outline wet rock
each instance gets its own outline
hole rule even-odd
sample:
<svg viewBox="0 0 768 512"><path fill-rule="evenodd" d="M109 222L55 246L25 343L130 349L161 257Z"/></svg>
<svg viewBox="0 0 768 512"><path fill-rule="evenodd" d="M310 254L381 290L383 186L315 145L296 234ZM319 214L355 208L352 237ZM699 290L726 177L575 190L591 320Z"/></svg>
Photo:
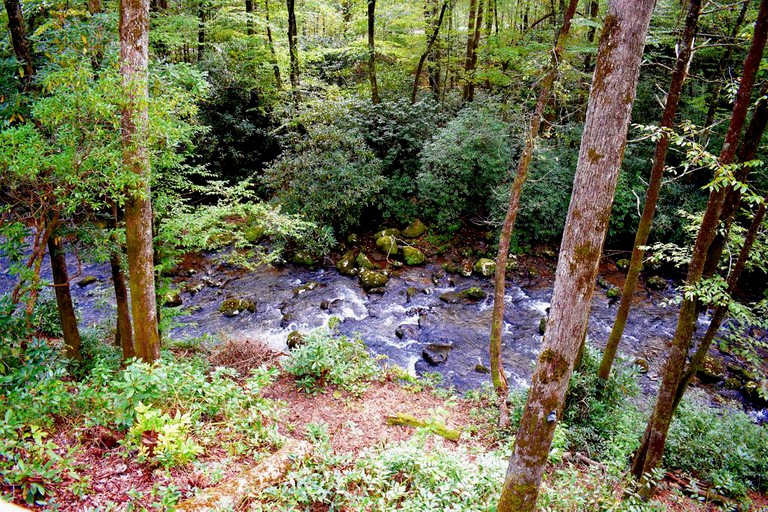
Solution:
<svg viewBox="0 0 768 512"><path fill-rule="evenodd" d="M407 265L413 266L420 265L424 263L426 259L424 253L417 248L409 246L403 246L403 252L404 260Z"/></svg>
<svg viewBox="0 0 768 512"><path fill-rule="evenodd" d="M647 280L646 284L649 289L659 291L663 291L667 289L668 285L667 281L663 278L659 276L652 276Z"/></svg>
<svg viewBox="0 0 768 512"><path fill-rule="evenodd" d="M406 303L410 302L411 298L418 294L418 289L414 287L408 287L406 291Z"/></svg>
<svg viewBox="0 0 768 512"><path fill-rule="evenodd" d="M203 276L202 281L205 285L213 288L217 288L221 287L223 283L220 281L218 281L209 276Z"/></svg>
<svg viewBox="0 0 768 512"><path fill-rule="evenodd" d="M598 286L603 289L609 289L611 286L605 279L603 276L598 276L597 281Z"/></svg>
<svg viewBox="0 0 768 512"><path fill-rule="evenodd" d="M423 359L429 364L433 366L436 366L445 362L453 348L453 344L443 343L430 343L423 349L422 354Z"/></svg>
<svg viewBox="0 0 768 512"><path fill-rule="evenodd" d="M402 269L404 267L404 263L400 261L396 260L391 260L389 263L393 269L398 270Z"/></svg>
<svg viewBox="0 0 768 512"><path fill-rule="evenodd" d="M169 307L176 307L181 306L183 302L179 291L171 291L166 293L163 298L163 302L164 306Z"/></svg>
<svg viewBox="0 0 768 512"><path fill-rule="evenodd" d="M482 258L477 261L473 267L473 271L474 273L483 277L490 277L494 275L496 268L496 264L494 260L487 258Z"/></svg>
<svg viewBox="0 0 768 512"><path fill-rule="evenodd" d="M449 304L455 304L466 300L473 301L483 300L488 294L479 287L472 287L465 290L459 291L446 292L438 296L440 300Z"/></svg>
<svg viewBox="0 0 768 512"><path fill-rule="evenodd" d="M302 333L296 330L289 332L286 340L287 346L289 350L293 350L298 347L302 345L305 341L304 337Z"/></svg>
<svg viewBox="0 0 768 512"><path fill-rule="evenodd" d="M337 261L335 265L338 272L343 275L350 276L354 276L357 274L357 270L355 267L355 252L351 250L345 253L342 258Z"/></svg>
<svg viewBox="0 0 768 512"><path fill-rule="evenodd" d="M384 295L386 291L386 288L382 286L383 287L377 287L366 290L368 294L379 295Z"/></svg>
<svg viewBox="0 0 768 512"><path fill-rule="evenodd" d="M249 299L233 298L226 299L220 306L219 310L225 317L233 317L238 315L243 312L256 313L256 303Z"/></svg>
<svg viewBox="0 0 768 512"><path fill-rule="evenodd" d="M389 256L397 255L399 251L395 236L389 235L385 235L387 236L382 236L376 239L376 245L379 250L385 254Z"/></svg>
<svg viewBox="0 0 768 512"><path fill-rule="evenodd" d="M294 320L294 316L290 313L286 313L281 317L280 326L282 328L286 328Z"/></svg>
<svg viewBox="0 0 768 512"><path fill-rule="evenodd" d="M357 244L359 241L359 237L356 233L353 233L349 234L346 240L348 244Z"/></svg>
<svg viewBox="0 0 768 512"><path fill-rule="evenodd" d="M455 304L463 301L465 297L464 297L462 293L457 291L453 291L449 292L442 293L439 297L439 299L444 302L450 304Z"/></svg>
<svg viewBox="0 0 768 512"><path fill-rule="evenodd" d="M638 367L639 369L639 373L644 374L648 373L649 369L649 364L648 362L645 358L639 357L633 361L633 365Z"/></svg>
<svg viewBox="0 0 768 512"><path fill-rule="evenodd" d="M258 225L252 225L245 229L243 233L245 240L251 244L257 244L264 238L265 234L265 227Z"/></svg>
<svg viewBox="0 0 768 512"><path fill-rule="evenodd" d="M440 283L442 279L445 275L445 272L441 270L442 271L435 272L431 274L430 279L432 283L436 286Z"/></svg>
<svg viewBox="0 0 768 512"><path fill-rule="evenodd" d="M369 258L364 252L360 252L355 259L355 261L359 267L365 269L369 270L373 270L377 268L377 267Z"/></svg>
<svg viewBox="0 0 768 512"><path fill-rule="evenodd" d="M310 281L302 285L293 289L293 296L296 297L304 293L320 288L324 286L320 283L314 281Z"/></svg>
<svg viewBox="0 0 768 512"><path fill-rule="evenodd" d="M617 268L623 271L627 271L631 262L628 259L624 258L620 259L616 262L616 264Z"/></svg>
<svg viewBox="0 0 768 512"><path fill-rule="evenodd" d="M621 290L617 287L610 287L606 292L606 297L612 302L617 300L621 295Z"/></svg>
<svg viewBox="0 0 768 512"><path fill-rule="evenodd" d="M291 259L292 263L307 266L312 266L316 264L314 257L307 251L301 250L294 253Z"/></svg>
<svg viewBox="0 0 768 512"><path fill-rule="evenodd" d="M472 287L462 292L467 299L476 301L481 300L487 297L487 293L479 287Z"/></svg>
<svg viewBox="0 0 768 512"><path fill-rule="evenodd" d="M755 380L755 373L751 372L745 368L736 364L727 364L727 370L738 378L742 381Z"/></svg>
<svg viewBox="0 0 768 512"><path fill-rule="evenodd" d="M507 260L506 267L507 272L513 272L518 270L519 268L519 263L516 256L514 255L509 255Z"/></svg>
<svg viewBox="0 0 768 512"><path fill-rule="evenodd" d="M400 230L393 228L385 228L375 233L373 238L377 240L382 237L392 236L393 237L400 237L401 233Z"/></svg>
<svg viewBox="0 0 768 512"><path fill-rule="evenodd" d="M460 269L455 263L451 262L447 262L443 263L442 268L447 274L451 274L454 275L459 273Z"/></svg>
<svg viewBox="0 0 768 512"><path fill-rule="evenodd" d="M490 368L489 368L481 363L478 363L475 367L475 371L479 373L487 374L490 373Z"/></svg>
<svg viewBox="0 0 768 512"><path fill-rule="evenodd" d="M382 287L386 285L389 279L387 275L382 272L362 269L359 275L362 287L367 291Z"/></svg>
<svg viewBox="0 0 768 512"><path fill-rule="evenodd" d="M540 319L539 324L538 330L541 335L545 335L548 318L545 316Z"/></svg>
<svg viewBox="0 0 768 512"><path fill-rule="evenodd" d="M727 375L725 364L721 360L711 356L706 356L701 366L697 371L697 375L703 383L713 383L723 381Z"/></svg>
<svg viewBox="0 0 768 512"><path fill-rule="evenodd" d="M83 288L95 283L99 280L98 279L97 277L92 275L88 275L77 281L77 285L81 288Z"/></svg>
<svg viewBox="0 0 768 512"><path fill-rule="evenodd" d="M724 386L726 389L733 390L737 390L741 388L742 384L740 380L736 378L732 377L729 378L724 381Z"/></svg>
<svg viewBox="0 0 768 512"><path fill-rule="evenodd" d="M193 284L191 283L185 283L184 287L183 285L183 290L186 291L192 295L194 295L200 292L205 287L204 283L201 282Z"/></svg>
<svg viewBox="0 0 768 512"><path fill-rule="evenodd" d="M459 273L464 277L469 277L472 275L473 271L473 265L471 261L467 259L466 259L462 261Z"/></svg>
<svg viewBox="0 0 768 512"><path fill-rule="evenodd" d="M426 231L426 226L420 219L415 219L411 224L402 231L402 236L406 238L417 238L423 235Z"/></svg>
<svg viewBox="0 0 768 512"><path fill-rule="evenodd" d="M398 326L395 332L396 336L400 339L410 339L417 340L419 337L419 329L417 325L411 324L403 324Z"/></svg>

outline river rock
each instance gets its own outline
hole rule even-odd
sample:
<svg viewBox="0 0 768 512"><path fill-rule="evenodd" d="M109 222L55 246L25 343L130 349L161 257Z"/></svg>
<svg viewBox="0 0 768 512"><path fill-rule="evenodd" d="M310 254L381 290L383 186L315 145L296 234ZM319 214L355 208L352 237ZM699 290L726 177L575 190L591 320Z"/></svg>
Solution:
<svg viewBox="0 0 768 512"><path fill-rule="evenodd" d="M393 256L398 254L399 252L397 244L396 239L393 235L385 235L377 238L376 243L377 248L382 252L388 256L392 255Z"/></svg>
<svg viewBox="0 0 768 512"><path fill-rule="evenodd" d="M455 304L465 300L476 301L484 299L488 294L479 287L472 287L461 291L445 292L439 296L439 299L449 304Z"/></svg>
<svg viewBox="0 0 768 512"><path fill-rule="evenodd" d="M175 290L169 292L164 295L163 300L164 306L169 307L176 307L181 306L183 302L179 291Z"/></svg>
<svg viewBox="0 0 768 512"><path fill-rule="evenodd" d="M598 276L597 280L597 284L600 288L605 289L610 289L611 285L607 282L603 276Z"/></svg>
<svg viewBox="0 0 768 512"><path fill-rule="evenodd" d="M298 347L305 343L304 335L300 331L294 330L289 333L286 340L287 346L289 350L293 350Z"/></svg>
<svg viewBox="0 0 768 512"><path fill-rule="evenodd" d="M420 265L424 263L426 259L424 253L417 248L409 246L403 246L403 252L404 260L407 265L413 266Z"/></svg>
<svg viewBox="0 0 768 512"><path fill-rule="evenodd" d="M395 331L396 336L400 339L413 340L417 340L419 337L419 329L417 325L413 324L400 324Z"/></svg>
<svg viewBox="0 0 768 512"><path fill-rule="evenodd" d="M638 369L639 373L644 374L648 373L649 369L649 364L646 358L638 357L633 361L633 365L639 368Z"/></svg>
<svg viewBox="0 0 768 512"><path fill-rule="evenodd" d="M668 285L667 281L663 278L659 276L652 276L647 280L646 284L649 289L659 291L663 291L667 289Z"/></svg>
<svg viewBox="0 0 768 512"><path fill-rule="evenodd" d="M314 257L308 251L300 250L294 253L291 259L292 263L307 266L312 266L316 264Z"/></svg>
<svg viewBox="0 0 768 512"><path fill-rule="evenodd" d="M701 366L697 371L697 375L703 383L713 383L723 381L727 375L726 366L721 360L712 356L706 356Z"/></svg>
<svg viewBox="0 0 768 512"><path fill-rule="evenodd" d="M433 366L436 366L443 363L447 360L448 356L453 348L453 344L443 343L430 343L423 349L422 354L423 359L429 364Z"/></svg>
<svg viewBox="0 0 768 512"><path fill-rule="evenodd" d="M616 264L617 268L623 271L627 271L631 262L628 259L624 258L620 259L616 262Z"/></svg>
<svg viewBox="0 0 768 512"><path fill-rule="evenodd" d="M401 236L400 230L393 228L385 228L375 233L373 239L377 240L382 237L390 236L397 237Z"/></svg>
<svg viewBox="0 0 768 512"><path fill-rule="evenodd" d="M507 260L506 267L507 272L513 272L518 270L519 268L519 263L517 259L516 255L509 255Z"/></svg>
<svg viewBox="0 0 768 512"><path fill-rule="evenodd" d="M387 275L382 272L362 269L359 275L363 289L368 291L385 286L389 279Z"/></svg>
<svg viewBox="0 0 768 512"><path fill-rule="evenodd" d="M474 273L483 277L490 277L494 275L496 268L496 263L494 260L487 258L482 258L477 261L473 267Z"/></svg>
<svg viewBox="0 0 768 512"><path fill-rule="evenodd" d="M355 261L359 267L365 269L369 270L373 270L377 268L376 266L369 258L364 252L360 252L355 259Z"/></svg>
<svg viewBox="0 0 768 512"><path fill-rule="evenodd" d="M251 313L256 313L256 303L249 299L233 298L226 299L220 306L219 310L225 317L233 317L238 315L242 312L247 311Z"/></svg>
<svg viewBox="0 0 768 512"><path fill-rule="evenodd" d="M423 222L419 219L415 219L411 224L402 231L402 236L406 238L417 238L421 236L425 233L427 228Z"/></svg>
<svg viewBox="0 0 768 512"><path fill-rule="evenodd" d="M472 287L462 292L467 299L475 301L481 300L487 298L487 293L479 287Z"/></svg>
<svg viewBox="0 0 768 512"><path fill-rule="evenodd" d="M373 295L384 295L387 289L383 286L380 287L375 287L367 290L367 293Z"/></svg>
<svg viewBox="0 0 768 512"><path fill-rule="evenodd" d="M409 303L414 296L418 294L418 289L415 287L408 287L406 291L406 303Z"/></svg>
<svg viewBox="0 0 768 512"><path fill-rule="evenodd" d="M304 293L320 288L324 286L320 283L314 281L310 281L306 283L293 289L293 296L296 297Z"/></svg>
<svg viewBox="0 0 768 512"><path fill-rule="evenodd" d="M204 288L205 284L201 282L197 282L199 283L185 283L183 286L184 291L186 291L191 294L189 295L194 295L200 292Z"/></svg>
<svg viewBox="0 0 768 512"><path fill-rule="evenodd" d="M475 371L479 373L487 374L490 373L490 368L481 363L477 363L475 367Z"/></svg>
<svg viewBox="0 0 768 512"><path fill-rule="evenodd" d="M357 270L355 267L355 254L354 250L349 250L335 264L337 271L343 275L350 276L354 276L357 274Z"/></svg>
<svg viewBox="0 0 768 512"><path fill-rule="evenodd" d="M88 275L77 281L77 285L81 288L83 288L95 283L99 280L98 279L97 277L92 275Z"/></svg>
<svg viewBox="0 0 768 512"><path fill-rule="evenodd" d="M617 287L610 287L606 292L606 296L609 300L614 301L618 299L621 295L621 290Z"/></svg>
<svg viewBox="0 0 768 512"><path fill-rule="evenodd" d="M460 269L455 263L451 262L447 262L443 263L442 268L447 274L456 275L454 274L459 274L460 270Z"/></svg>
<svg viewBox="0 0 768 512"><path fill-rule="evenodd" d="M474 267L471 261L467 259L462 261L459 272L463 277L469 277L472 275Z"/></svg>

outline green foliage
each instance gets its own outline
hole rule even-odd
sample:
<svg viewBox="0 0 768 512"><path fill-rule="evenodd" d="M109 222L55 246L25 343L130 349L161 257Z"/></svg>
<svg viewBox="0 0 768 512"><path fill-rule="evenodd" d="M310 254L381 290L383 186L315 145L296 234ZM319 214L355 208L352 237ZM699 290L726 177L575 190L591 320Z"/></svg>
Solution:
<svg viewBox="0 0 768 512"><path fill-rule="evenodd" d="M517 140L513 137L511 125L502 119L493 104L481 106L470 106L459 112L456 118L447 123L424 148L421 155L422 169L418 177L419 197L423 204L426 215L442 229L448 229L465 217L488 214L492 208L489 191L507 179L513 156L513 149Z"/></svg>
<svg viewBox="0 0 768 512"><path fill-rule="evenodd" d="M136 407L136 421L132 426L126 436L127 446L138 449L138 459L141 463L149 457L154 458L164 466L169 467L187 463L195 459L202 452L204 448L189 438L188 433L191 421L190 413L182 414L178 411L173 416L140 403Z"/></svg>
<svg viewBox="0 0 768 512"><path fill-rule="evenodd" d="M704 396L682 401L671 426L664 456L664 465L669 468L691 471L712 484L719 490L730 495L744 496L749 490L765 491L768 487L768 428L755 424L750 417L740 411L726 408L715 409L702 404Z"/></svg>
<svg viewBox="0 0 768 512"><path fill-rule="evenodd" d="M40 333L46 335L54 337L59 337L63 334L58 313L57 304L55 298L50 294L43 294L36 302L31 321L32 326Z"/></svg>
<svg viewBox="0 0 768 512"><path fill-rule="evenodd" d="M290 359L286 362L285 370L297 377L297 385L306 392L316 394L329 385L337 386L356 395L360 395L367 389L368 381L378 376L381 371L375 360L371 358L362 340L341 335L329 330L317 329L307 334L302 344L294 350Z"/></svg>

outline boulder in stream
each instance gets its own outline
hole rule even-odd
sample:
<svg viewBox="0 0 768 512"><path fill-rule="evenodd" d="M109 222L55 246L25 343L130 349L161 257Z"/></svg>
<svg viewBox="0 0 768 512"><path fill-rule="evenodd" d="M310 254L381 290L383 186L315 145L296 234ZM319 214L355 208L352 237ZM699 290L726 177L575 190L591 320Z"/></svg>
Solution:
<svg viewBox="0 0 768 512"><path fill-rule="evenodd" d="M409 246L403 246L403 252L404 260L407 265L414 266L423 264L426 260L424 253L417 248Z"/></svg>
<svg viewBox="0 0 768 512"><path fill-rule="evenodd" d="M417 238L423 235L426 231L426 226L420 219L415 219L410 225L403 230L401 234L405 238Z"/></svg>
<svg viewBox="0 0 768 512"><path fill-rule="evenodd" d="M385 228L375 233L373 238L377 240L382 237L391 236L396 237L400 237L401 233L399 229L393 228Z"/></svg>
<svg viewBox="0 0 768 512"><path fill-rule="evenodd" d="M238 298L229 298L222 302L218 310L226 317L234 317L245 311L252 313L256 313L256 303L250 299Z"/></svg>
<svg viewBox="0 0 768 512"><path fill-rule="evenodd" d="M470 287L470 288L460 291L445 292L439 296L439 299L449 304L455 304L464 301L476 301L484 299L488 295L485 291L478 287Z"/></svg>
<svg viewBox="0 0 768 512"><path fill-rule="evenodd" d="M359 274L363 289L368 291L385 286L389 279L387 275L382 272L362 269Z"/></svg>
<svg viewBox="0 0 768 512"><path fill-rule="evenodd" d="M419 329L418 325L412 324L402 324L398 326L395 332L396 336L400 339L413 340L417 340L419 337Z"/></svg>
<svg viewBox="0 0 768 512"><path fill-rule="evenodd" d="M293 350L298 347L304 344L305 340L304 336L300 331L294 330L289 333L287 337L286 343L289 350Z"/></svg>
<svg viewBox="0 0 768 512"><path fill-rule="evenodd" d="M393 235L387 235L376 238L376 245L379 250L388 256L398 255L399 251L396 239Z"/></svg>
<svg viewBox="0 0 768 512"><path fill-rule="evenodd" d="M423 349L422 354L423 359L429 364L433 366L436 366L443 363L447 360L448 356L453 348L453 345L449 343L430 343Z"/></svg>
<svg viewBox="0 0 768 512"><path fill-rule="evenodd" d="M659 276L652 276L647 280L646 284L649 289L659 291L663 291L667 289L668 285L667 281L663 278Z"/></svg>
<svg viewBox="0 0 768 512"><path fill-rule="evenodd" d="M163 300L163 305L167 307L176 307L181 306L183 302L179 290L173 290L175 291L170 291L164 295Z"/></svg>
<svg viewBox="0 0 768 512"><path fill-rule="evenodd" d="M77 281L77 285L82 288L86 287L97 282L98 278L92 275L88 275Z"/></svg>
<svg viewBox="0 0 768 512"><path fill-rule="evenodd" d="M357 270L355 267L355 254L354 250L349 250L343 255L341 259L337 261L335 265L338 272L343 275L350 276L354 276L357 274Z"/></svg>
<svg viewBox="0 0 768 512"><path fill-rule="evenodd" d="M490 277L495 274L496 266L496 262L489 258L481 258L474 264L473 269L474 273L483 277Z"/></svg>
<svg viewBox="0 0 768 512"><path fill-rule="evenodd" d="M360 252L355 259L355 261L359 267L368 270L375 270L377 267L369 258L364 252Z"/></svg>

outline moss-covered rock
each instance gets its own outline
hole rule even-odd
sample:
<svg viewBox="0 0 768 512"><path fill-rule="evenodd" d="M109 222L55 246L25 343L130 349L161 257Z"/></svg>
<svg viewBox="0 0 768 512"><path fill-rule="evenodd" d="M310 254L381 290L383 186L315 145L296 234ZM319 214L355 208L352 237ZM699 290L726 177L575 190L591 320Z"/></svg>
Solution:
<svg viewBox="0 0 768 512"><path fill-rule="evenodd" d="M663 278L659 276L652 276L647 280L646 284L649 289L659 291L663 291L667 289L668 285L667 281Z"/></svg>
<svg viewBox="0 0 768 512"><path fill-rule="evenodd" d="M82 278L78 281L77 280L77 285L82 288L88 286L97 282L98 278L95 276L91 275L87 275Z"/></svg>
<svg viewBox="0 0 768 512"><path fill-rule="evenodd" d="M508 260L507 258L506 268L507 272L513 272L518 270L519 268L519 263L517 257L514 255L509 255Z"/></svg>
<svg viewBox="0 0 768 512"><path fill-rule="evenodd" d="M487 297L487 293L479 287L471 287L463 292L467 299L472 300L481 300Z"/></svg>
<svg viewBox="0 0 768 512"><path fill-rule="evenodd" d="M419 219L415 219L411 224L402 231L402 236L406 238L417 238L421 236L425 233L427 228L423 222Z"/></svg>
<svg viewBox="0 0 768 512"><path fill-rule="evenodd" d="M306 283L293 289L293 296L296 297L302 294L319 288L324 286L326 286L322 284L314 281L310 281Z"/></svg>
<svg viewBox="0 0 768 512"><path fill-rule="evenodd" d="M633 361L633 365L639 368L638 369L639 373L644 374L648 373L649 369L649 364L646 358L638 357Z"/></svg>
<svg viewBox="0 0 768 512"><path fill-rule="evenodd" d="M191 294L189 295L194 295L198 293L204 289L205 285L202 281L197 283L185 283L183 286L183 290Z"/></svg>
<svg viewBox="0 0 768 512"><path fill-rule="evenodd" d="M406 291L406 302L408 303L414 296L418 294L418 289L415 287L408 287Z"/></svg>
<svg viewBox="0 0 768 512"><path fill-rule="evenodd" d="M397 255L399 251L397 243L395 236L391 235L383 235L385 236L378 237L376 241L376 245L379 250L388 256L393 255L391 256Z"/></svg>
<svg viewBox="0 0 768 512"><path fill-rule="evenodd" d="M293 350L298 347L304 344L305 340L304 336L301 332L294 330L289 333L286 340L287 346L289 350Z"/></svg>
<svg viewBox="0 0 768 512"><path fill-rule="evenodd" d="M362 287L367 291L377 288L384 287L387 283L389 279L387 275L382 272L362 269L359 274Z"/></svg>
<svg viewBox="0 0 768 512"><path fill-rule="evenodd" d="M478 363L475 367L475 371L479 373L487 374L490 373L490 368L481 363Z"/></svg>
<svg viewBox="0 0 768 512"><path fill-rule="evenodd" d="M616 264L617 268L623 271L627 271L631 262L628 259L624 258L620 259L616 262Z"/></svg>
<svg viewBox="0 0 768 512"><path fill-rule="evenodd" d="M177 307L182 305L183 303L179 290L174 290L170 291L163 296L163 302L164 306L169 307Z"/></svg>
<svg viewBox="0 0 768 512"><path fill-rule="evenodd" d="M399 229L393 228L386 228L381 230L374 234L374 239L378 240L379 238L387 236L400 237L401 233Z"/></svg>
<svg viewBox="0 0 768 512"><path fill-rule="evenodd" d="M611 300L614 301L620 297L621 295L621 290L617 287L610 287L606 292L606 297Z"/></svg>
<svg viewBox="0 0 768 512"><path fill-rule="evenodd" d="M226 317L233 317L238 315L243 312L256 313L256 303L249 299L237 298L229 298L222 302L218 310Z"/></svg>
<svg viewBox="0 0 768 512"><path fill-rule="evenodd" d="M336 263L336 268L342 275L353 276L357 274L357 270L355 266L355 254L354 250L348 250Z"/></svg>
<svg viewBox="0 0 768 512"><path fill-rule="evenodd" d="M365 269L369 270L373 270L377 268L376 266L369 258L364 252L360 252L355 259L355 261L359 267Z"/></svg>
<svg viewBox="0 0 768 512"><path fill-rule="evenodd" d="M481 258L474 264L473 268L473 272L478 275L485 277L490 277L494 275L496 270L496 263L494 260L487 258Z"/></svg>
<svg viewBox="0 0 768 512"><path fill-rule="evenodd" d="M446 262L442 264L442 269L448 274L454 275L459 273L460 269L455 263L451 262Z"/></svg>
<svg viewBox="0 0 768 512"><path fill-rule="evenodd" d="M702 382L711 383L719 382L725 380L727 373L725 364L720 359L710 356L706 356L701 366L697 371L697 375Z"/></svg>
<svg viewBox="0 0 768 512"><path fill-rule="evenodd" d="M252 244L257 244L265 237L266 231L264 227L257 224L248 226L243 232L243 235L246 241Z"/></svg>
<svg viewBox="0 0 768 512"><path fill-rule="evenodd" d="M453 304L465 301L476 301L481 300L487 297L487 293L478 287L473 287L460 291L445 292L439 296L439 299L446 303Z"/></svg>
<svg viewBox="0 0 768 512"><path fill-rule="evenodd" d="M351 244L355 244L359 243L359 237L356 233L352 233L347 236L347 243Z"/></svg>
<svg viewBox="0 0 768 512"><path fill-rule="evenodd" d="M308 266L313 266L316 262L312 254L307 251L299 250L294 253L291 259L292 263Z"/></svg>
<svg viewBox="0 0 768 512"><path fill-rule="evenodd" d="M603 276L598 276L597 280L597 284L600 288L608 290L611 286Z"/></svg>
<svg viewBox="0 0 768 512"><path fill-rule="evenodd" d="M403 246L403 254L404 260L406 264L412 266L424 264L426 257L422 251L417 248L409 246Z"/></svg>

